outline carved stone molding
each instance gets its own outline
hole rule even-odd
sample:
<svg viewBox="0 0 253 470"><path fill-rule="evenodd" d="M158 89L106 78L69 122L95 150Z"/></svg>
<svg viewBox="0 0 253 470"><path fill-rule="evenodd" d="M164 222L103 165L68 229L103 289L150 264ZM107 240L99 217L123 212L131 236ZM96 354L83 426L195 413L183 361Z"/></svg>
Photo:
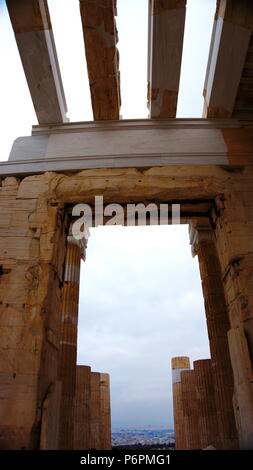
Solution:
<svg viewBox="0 0 253 470"><path fill-rule="evenodd" d="M208 219L205 220L191 222L189 225L189 235L192 254L193 257L195 257L197 253L197 252L196 248L198 244L204 241L211 240L213 240L213 231L211 227L210 223Z"/></svg>
<svg viewBox="0 0 253 470"><path fill-rule="evenodd" d="M76 246L80 248L81 252L81 257L85 262L86 256L87 240L84 236L82 239L76 239L73 235L69 235L67 238L68 243Z"/></svg>

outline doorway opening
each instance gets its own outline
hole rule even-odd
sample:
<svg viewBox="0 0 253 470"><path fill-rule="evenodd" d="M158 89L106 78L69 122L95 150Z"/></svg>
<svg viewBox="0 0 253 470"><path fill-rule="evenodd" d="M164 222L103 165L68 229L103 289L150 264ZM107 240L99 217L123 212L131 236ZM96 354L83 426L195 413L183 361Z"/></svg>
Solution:
<svg viewBox="0 0 253 470"><path fill-rule="evenodd" d="M91 235L88 242L86 261L82 263L80 287L78 337L78 364L89 364L93 369L110 373L111 391L112 433L114 445L132 443L138 440L143 443L157 439L168 439L168 434L173 432L173 412L170 361L173 356L189 356L194 360L210 356L202 291L197 257L192 258L189 242L188 225L175 225L130 227L112 226L103 226L90 229Z"/></svg>

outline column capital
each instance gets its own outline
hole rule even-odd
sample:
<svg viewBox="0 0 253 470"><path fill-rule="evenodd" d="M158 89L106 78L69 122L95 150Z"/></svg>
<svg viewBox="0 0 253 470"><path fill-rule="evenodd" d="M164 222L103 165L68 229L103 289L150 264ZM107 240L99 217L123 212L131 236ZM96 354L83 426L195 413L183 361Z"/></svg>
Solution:
<svg viewBox="0 0 253 470"><path fill-rule="evenodd" d="M85 262L86 256L87 240L84 236L82 239L77 239L72 235L68 235L67 240L68 244L71 244L76 246L80 248L81 252L81 257Z"/></svg>
<svg viewBox="0 0 253 470"><path fill-rule="evenodd" d="M195 220L190 222L189 227L189 235L192 254L193 257L195 257L197 253L197 245L202 242L205 241L209 240L213 240L213 231L209 220L207 219L205 220Z"/></svg>

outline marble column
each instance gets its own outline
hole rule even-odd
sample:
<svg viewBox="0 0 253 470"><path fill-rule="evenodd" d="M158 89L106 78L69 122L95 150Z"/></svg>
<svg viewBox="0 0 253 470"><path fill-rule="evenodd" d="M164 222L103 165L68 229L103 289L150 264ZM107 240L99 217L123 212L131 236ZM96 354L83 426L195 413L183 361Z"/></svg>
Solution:
<svg viewBox="0 0 253 470"><path fill-rule="evenodd" d="M100 376L100 390L101 410L100 408L101 416L101 450L110 450L112 445L111 440L111 417L110 394L110 378L109 374L101 373Z"/></svg>
<svg viewBox="0 0 253 470"><path fill-rule="evenodd" d="M65 265L65 271L63 291L62 316L58 374L62 384L62 392L60 412L59 441L59 449L66 450L73 449L73 438L74 434L73 415L73 407L75 394L76 378L77 342L77 331L78 315L79 293L80 267L81 259L85 259L86 243L85 238L77 240L72 236L68 236L67 241L67 251Z"/></svg>
<svg viewBox="0 0 253 470"><path fill-rule="evenodd" d="M76 368L76 387L74 405L74 450L90 450L90 410L91 388L91 368L88 366L84 366L78 365Z"/></svg>
<svg viewBox="0 0 253 470"><path fill-rule="evenodd" d="M224 292L222 276L213 233L208 222L191 224L190 229L190 237L193 256L197 254L198 256L202 286L205 303L205 308L212 363L215 397L219 428L219 442L218 447L223 450L230 450L238 448L238 440L233 403L234 386L232 369L228 343L228 333L230 325Z"/></svg>
<svg viewBox="0 0 253 470"><path fill-rule="evenodd" d="M182 405L182 397L181 376L181 372L185 371L190 369L190 361L188 357L173 357L172 360L172 376L173 398L174 424L174 429L176 450L180 450L187 449L186 432L185 422L184 417Z"/></svg>
<svg viewBox="0 0 253 470"><path fill-rule="evenodd" d="M101 450L101 398L100 377L101 373L95 372L91 372L91 404L90 417L91 421L90 428L91 433L90 434L90 448L92 449Z"/></svg>
<svg viewBox="0 0 253 470"><path fill-rule="evenodd" d="M184 416L186 433L186 446L187 450L194 450L201 449L201 442L199 428L199 410L197 398L196 377L194 370L190 370L181 372L181 379L182 401L182 407Z"/></svg>
<svg viewBox="0 0 253 470"><path fill-rule="evenodd" d="M220 441L215 396L211 359L197 360L193 362L196 381L196 388L199 412L199 428L201 448L205 448L208 446L212 446L217 449Z"/></svg>

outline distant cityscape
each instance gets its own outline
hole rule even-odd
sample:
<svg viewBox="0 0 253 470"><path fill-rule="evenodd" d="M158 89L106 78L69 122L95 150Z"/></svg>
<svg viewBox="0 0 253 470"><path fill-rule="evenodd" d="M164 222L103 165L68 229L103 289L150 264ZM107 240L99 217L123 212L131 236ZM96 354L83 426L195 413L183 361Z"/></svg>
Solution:
<svg viewBox="0 0 253 470"><path fill-rule="evenodd" d="M113 428L112 433L112 447L119 447L145 447L164 448L174 448L175 444L174 434L174 430L170 429L155 427L151 426L145 427L132 427L128 426L124 427Z"/></svg>

